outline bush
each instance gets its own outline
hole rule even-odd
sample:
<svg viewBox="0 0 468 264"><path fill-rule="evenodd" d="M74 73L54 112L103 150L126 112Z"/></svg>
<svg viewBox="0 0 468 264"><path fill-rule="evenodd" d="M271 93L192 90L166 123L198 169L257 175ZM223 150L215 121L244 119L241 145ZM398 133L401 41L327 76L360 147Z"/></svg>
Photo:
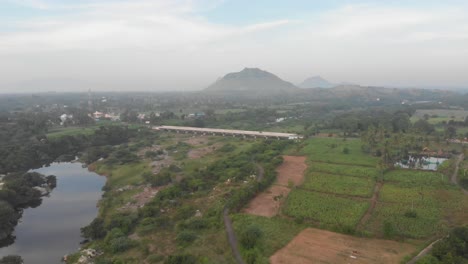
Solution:
<svg viewBox="0 0 468 264"><path fill-rule="evenodd" d="M181 255L177 255L169 256L164 263L165 264L196 264L197 262L197 260L195 256L187 254L183 254Z"/></svg>
<svg viewBox="0 0 468 264"><path fill-rule="evenodd" d="M110 243L109 247L112 253L118 253L123 252L127 250L133 246L133 241L126 237L117 237L119 238L112 239L110 242Z"/></svg>
<svg viewBox="0 0 468 264"><path fill-rule="evenodd" d="M155 254L148 256L147 261L147 262L152 263L160 263L163 259L164 261L164 256L160 255L153 255Z"/></svg>
<svg viewBox="0 0 468 264"><path fill-rule="evenodd" d="M177 235L176 240L180 245L187 245L191 243L197 239L197 237L193 232L187 231L183 231Z"/></svg>
<svg viewBox="0 0 468 264"><path fill-rule="evenodd" d="M404 215L405 217L410 218L417 218L417 212L413 210L409 210L405 212Z"/></svg>
<svg viewBox="0 0 468 264"><path fill-rule="evenodd" d="M9 255L0 259L0 264L21 264L23 263L23 259L19 256L15 255Z"/></svg>
<svg viewBox="0 0 468 264"><path fill-rule="evenodd" d="M251 225L246 228L241 234L240 241L243 247L247 249L251 249L255 247L259 239L262 237L263 233L259 227L254 225Z"/></svg>
<svg viewBox="0 0 468 264"><path fill-rule="evenodd" d="M81 233L84 238L95 240L96 239L100 239L106 236L106 231L104 228L104 221L100 218L95 218L89 225L85 227L81 228Z"/></svg>

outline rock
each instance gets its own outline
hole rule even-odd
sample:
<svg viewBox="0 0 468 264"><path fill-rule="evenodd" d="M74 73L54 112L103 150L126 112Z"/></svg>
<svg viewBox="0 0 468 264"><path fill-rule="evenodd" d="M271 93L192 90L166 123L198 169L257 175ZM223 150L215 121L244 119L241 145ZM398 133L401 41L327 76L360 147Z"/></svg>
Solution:
<svg viewBox="0 0 468 264"><path fill-rule="evenodd" d="M203 216L201 212L199 211L201 210L196 210L195 217L202 217Z"/></svg>

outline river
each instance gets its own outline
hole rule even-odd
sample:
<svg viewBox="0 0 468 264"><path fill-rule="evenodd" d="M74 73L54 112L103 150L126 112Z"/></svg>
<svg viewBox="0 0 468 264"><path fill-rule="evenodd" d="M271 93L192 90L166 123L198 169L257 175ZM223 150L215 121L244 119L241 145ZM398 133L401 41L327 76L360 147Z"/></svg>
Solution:
<svg viewBox="0 0 468 264"><path fill-rule="evenodd" d="M23 257L25 264L50 264L61 263L61 258L65 255L77 251L80 245L79 243L82 239L80 235L80 228L87 225L97 216L98 210L96 205L102 194L102 188L106 182L106 178L89 171L79 163L54 163L49 166L34 170L45 175L55 175L57 179L57 186L48 197L44 197L41 205L36 208L25 209L22 217L14 232L16 239L12 245L0 249L0 257L8 255L19 255Z"/></svg>

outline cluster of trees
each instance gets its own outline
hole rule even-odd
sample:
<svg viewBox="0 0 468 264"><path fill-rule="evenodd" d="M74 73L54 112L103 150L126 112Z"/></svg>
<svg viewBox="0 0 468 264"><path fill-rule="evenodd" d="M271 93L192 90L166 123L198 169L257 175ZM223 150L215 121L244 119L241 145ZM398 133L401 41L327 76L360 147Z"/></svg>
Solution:
<svg viewBox="0 0 468 264"><path fill-rule="evenodd" d="M34 188L38 186L53 189L56 185L56 176L45 176L35 172L28 172L30 173L15 174L13 173L5 176L3 180L4 184L2 189L0 189L0 240L6 239L12 242L9 237L21 216L22 209L29 207L36 207L40 205L42 201L41 196L42 195L40 191Z"/></svg>
<svg viewBox="0 0 468 264"><path fill-rule="evenodd" d="M453 229L448 236L435 244L432 250L431 255L422 259L418 264L437 264L468 263L468 227L467 226L463 227L458 227Z"/></svg>
<svg viewBox="0 0 468 264"><path fill-rule="evenodd" d="M120 144L127 142L131 136L135 135L136 131L120 126L103 126L90 135L83 135L65 136L58 138L48 139L44 134L32 134L32 136L21 137L21 139L16 140L11 136L1 143L0 152L0 173L5 173L31 169L40 167L45 164L51 163L59 157L65 155L73 158L81 151L91 148L86 157L88 162L93 161L106 151L104 146Z"/></svg>

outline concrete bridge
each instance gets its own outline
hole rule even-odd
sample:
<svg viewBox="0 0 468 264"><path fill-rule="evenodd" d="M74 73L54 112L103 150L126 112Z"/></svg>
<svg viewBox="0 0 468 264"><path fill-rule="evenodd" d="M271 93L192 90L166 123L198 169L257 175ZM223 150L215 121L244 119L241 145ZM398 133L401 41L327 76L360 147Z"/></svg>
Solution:
<svg viewBox="0 0 468 264"><path fill-rule="evenodd" d="M286 139L290 139L294 140L303 138L300 135L291 133L268 132L258 131L234 130L226 129L204 128L193 127L173 126L153 126L152 129L155 130L170 131L174 131L178 133L182 132L183 133L192 133L206 135L213 135L230 136L237 137L235 136L244 137L263 138Z"/></svg>

